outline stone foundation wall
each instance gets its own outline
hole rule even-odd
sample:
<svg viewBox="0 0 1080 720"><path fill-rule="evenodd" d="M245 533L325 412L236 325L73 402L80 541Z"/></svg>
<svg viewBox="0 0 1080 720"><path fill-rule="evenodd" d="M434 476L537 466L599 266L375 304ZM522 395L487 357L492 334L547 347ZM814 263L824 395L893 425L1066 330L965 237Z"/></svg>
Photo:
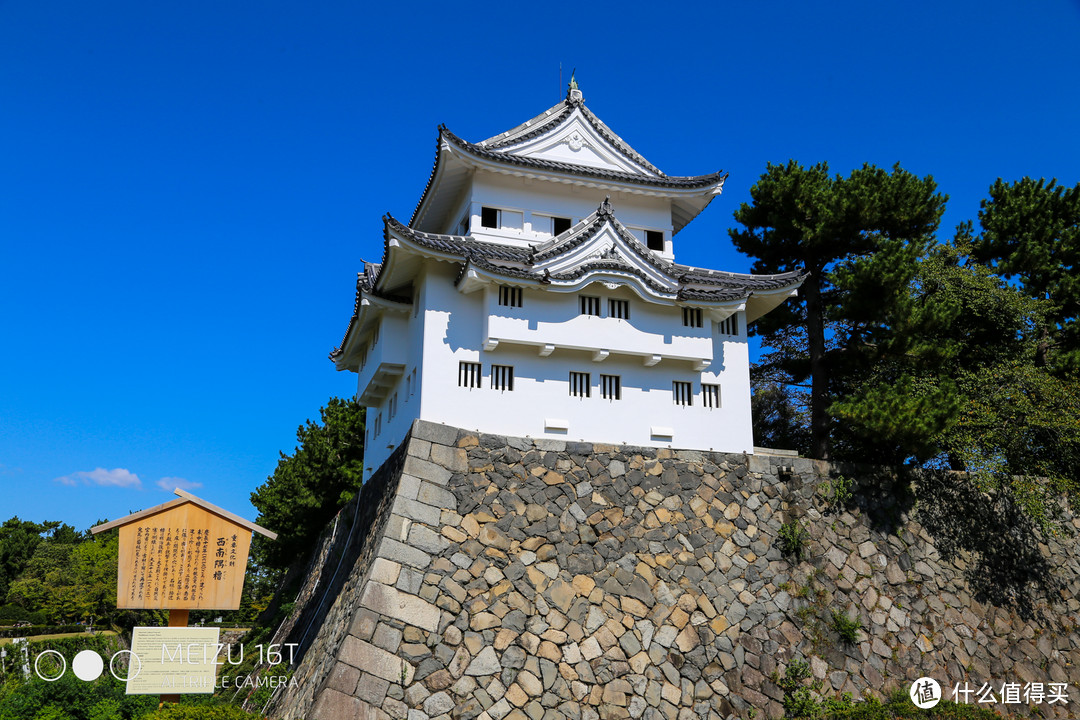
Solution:
<svg viewBox="0 0 1080 720"><path fill-rule="evenodd" d="M1073 717L1080 702L1080 560L1073 539L1080 522L1066 515L1061 536L1045 539L1006 504L973 492L953 476L923 475L910 491L887 473L781 456L748 456L496 437L417 421L406 443L403 466L379 496L381 525L372 524L365 546L296 672L299 684L277 698L267 714L283 718L411 720L575 720L781 717L784 694L777 682L794 661L806 660L818 695L847 692L858 698L906 687L919 676L933 676L944 687L993 683L995 697L1005 683L1043 683L1042 713L1049 717ZM805 531L801 561L780 551L781 527L796 520ZM1065 683L1069 704L1049 703L1051 683ZM840 615L858 623L850 643L838 632ZM1026 711L1027 705L998 704L997 710Z"/></svg>

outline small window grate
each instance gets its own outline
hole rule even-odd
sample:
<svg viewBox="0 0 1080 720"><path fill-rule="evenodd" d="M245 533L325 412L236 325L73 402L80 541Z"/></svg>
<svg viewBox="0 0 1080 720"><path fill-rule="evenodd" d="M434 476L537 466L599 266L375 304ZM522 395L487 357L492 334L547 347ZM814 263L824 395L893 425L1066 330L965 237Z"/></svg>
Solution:
<svg viewBox="0 0 1080 720"><path fill-rule="evenodd" d="M582 315L600 316L600 298L593 296L580 296L580 311Z"/></svg>
<svg viewBox="0 0 1080 720"><path fill-rule="evenodd" d="M569 391L571 396L586 398L590 397L591 389L590 373L584 372L575 372L571 371L569 374Z"/></svg>
<svg viewBox="0 0 1080 720"><path fill-rule="evenodd" d="M625 300L621 300L609 299L608 303L609 311L609 317L620 319L628 320L630 312L629 307L629 301Z"/></svg>
<svg viewBox="0 0 1080 720"><path fill-rule="evenodd" d="M733 314L717 324L718 330L721 334L732 336L735 336L739 334L738 325L738 314Z"/></svg>
<svg viewBox="0 0 1080 720"><path fill-rule="evenodd" d="M708 384L702 383L702 396L704 408L721 408L721 398L720 385L716 384Z"/></svg>
<svg viewBox="0 0 1080 720"><path fill-rule="evenodd" d="M476 388L481 387L481 363L467 362L463 361L459 363L459 387Z"/></svg>
<svg viewBox="0 0 1080 720"><path fill-rule="evenodd" d="M687 407L692 406L692 383L683 381L673 381L673 397L675 405L685 406Z"/></svg>
<svg viewBox="0 0 1080 720"><path fill-rule="evenodd" d="M499 286L499 298L498 303L500 306L515 307L522 307L523 303L523 291L521 287Z"/></svg>
<svg viewBox="0 0 1080 720"><path fill-rule="evenodd" d="M514 387L514 371L513 366L501 365L493 365L491 367L491 388L496 390L505 391L513 391Z"/></svg>
<svg viewBox="0 0 1080 720"><path fill-rule="evenodd" d="M601 380L602 395L603 399L612 400L621 400L621 378L617 375L607 375L601 374L600 378Z"/></svg>
<svg viewBox="0 0 1080 720"><path fill-rule="evenodd" d="M683 318L683 324L685 327L700 328L703 326L702 311L700 308L683 308L682 312Z"/></svg>

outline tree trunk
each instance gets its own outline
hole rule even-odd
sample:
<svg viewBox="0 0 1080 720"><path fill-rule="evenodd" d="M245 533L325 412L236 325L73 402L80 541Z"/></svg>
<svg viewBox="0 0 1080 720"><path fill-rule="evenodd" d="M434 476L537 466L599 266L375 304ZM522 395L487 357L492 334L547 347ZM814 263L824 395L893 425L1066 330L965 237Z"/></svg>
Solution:
<svg viewBox="0 0 1080 720"><path fill-rule="evenodd" d="M813 268L801 288L806 301L807 323L807 335L811 382L811 453L814 458L826 460L830 458L829 447L829 436L830 426L827 408L829 401L829 393L828 386L829 376L825 353L825 330L821 296L822 268Z"/></svg>

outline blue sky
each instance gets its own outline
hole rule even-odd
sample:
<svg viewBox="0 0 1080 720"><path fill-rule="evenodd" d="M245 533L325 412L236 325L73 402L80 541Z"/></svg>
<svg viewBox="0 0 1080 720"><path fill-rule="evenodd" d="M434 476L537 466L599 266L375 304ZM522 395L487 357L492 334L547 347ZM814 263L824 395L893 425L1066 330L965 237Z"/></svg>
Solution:
<svg viewBox="0 0 1080 720"><path fill-rule="evenodd" d="M236 1L170 3L0 0L0 518L57 519L82 527L166 501L177 483L208 500L254 519L248 494L273 471L279 450L292 451L296 427L332 396L354 392L353 376L336 372L326 357L345 331L361 260L381 257L381 214L408 220L431 170L438 122L473 142L497 134L557 103L574 67L588 106L656 165L672 175L730 171L724 194L675 239L679 261L745 272L751 262L731 249L726 232L733 212L769 161L827 162L843 174L866 162L933 175L951 199L942 232L977 214L979 201L995 178L1054 177L1070 185L1080 181L1080 5L1076 2L861 2L440 4Z"/></svg>

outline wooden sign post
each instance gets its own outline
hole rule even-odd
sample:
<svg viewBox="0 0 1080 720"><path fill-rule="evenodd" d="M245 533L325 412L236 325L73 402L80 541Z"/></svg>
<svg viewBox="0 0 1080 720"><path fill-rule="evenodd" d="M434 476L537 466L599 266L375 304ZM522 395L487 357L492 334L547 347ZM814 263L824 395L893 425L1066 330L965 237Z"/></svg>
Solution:
<svg viewBox="0 0 1080 720"><path fill-rule="evenodd" d="M156 609L169 611L169 627L187 627L190 610L234 610L239 607L253 530L275 540L276 534L177 488L178 499L90 528L95 534L119 527L119 551L117 593L117 607L124 609ZM178 695L161 695L162 702L178 702Z"/></svg>

